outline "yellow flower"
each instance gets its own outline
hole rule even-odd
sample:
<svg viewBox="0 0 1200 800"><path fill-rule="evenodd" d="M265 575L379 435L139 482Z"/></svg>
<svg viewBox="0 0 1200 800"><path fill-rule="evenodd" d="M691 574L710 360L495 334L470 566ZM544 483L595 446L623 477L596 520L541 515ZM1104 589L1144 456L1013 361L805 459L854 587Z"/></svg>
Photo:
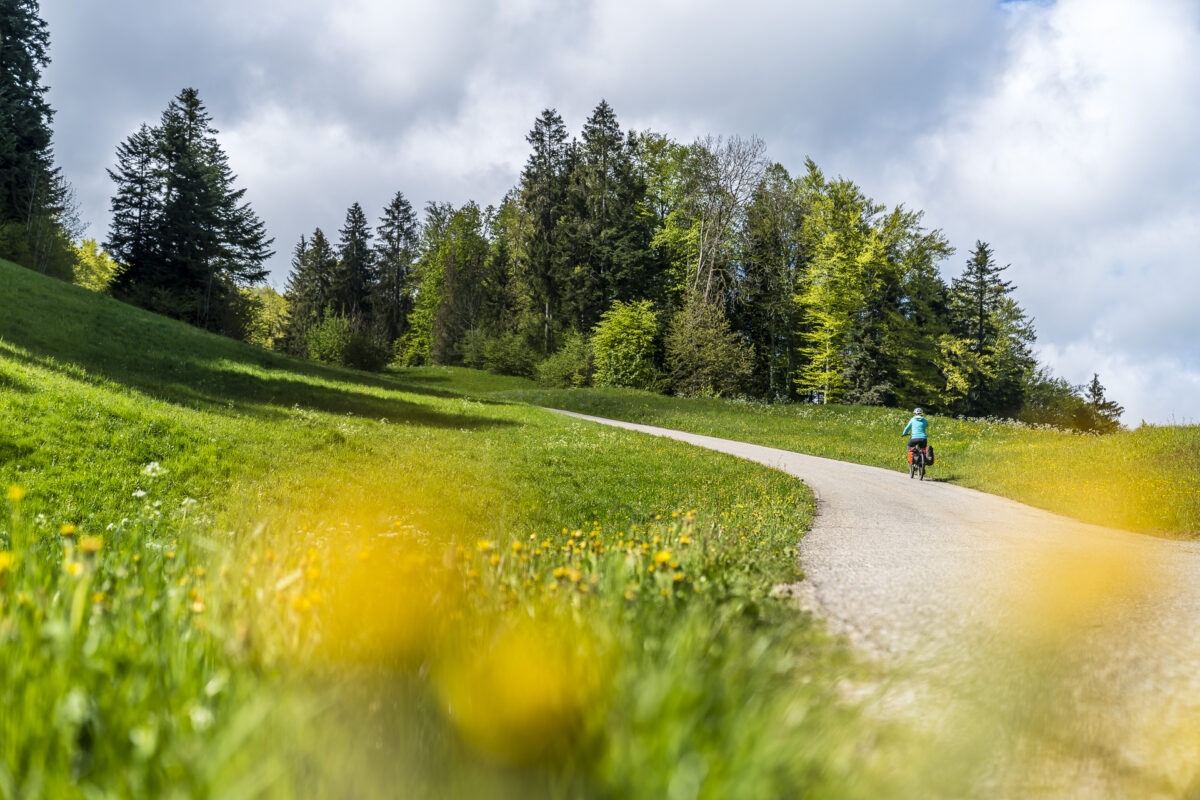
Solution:
<svg viewBox="0 0 1200 800"><path fill-rule="evenodd" d="M691 538L685 535L680 538L680 544L685 546L691 544Z"/></svg>
<svg viewBox="0 0 1200 800"><path fill-rule="evenodd" d="M106 596L104 592L98 592L93 593L92 600L93 604L99 604L103 602Z"/></svg>
<svg viewBox="0 0 1200 800"><path fill-rule="evenodd" d="M5 551L0 551L0 575L1 575L10 569L15 562L15 558L11 552Z"/></svg>
<svg viewBox="0 0 1200 800"><path fill-rule="evenodd" d="M64 537L73 537L77 532L77 526L71 523L64 523L60 529L60 534Z"/></svg>
<svg viewBox="0 0 1200 800"><path fill-rule="evenodd" d="M494 545L491 541L487 540L479 540L476 545L478 552L488 552L492 550Z"/></svg>
<svg viewBox="0 0 1200 800"><path fill-rule="evenodd" d="M666 550L661 550L654 555L654 560L656 564L661 565L669 563L672 559L672 555L670 551Z"/></svg>
<svg viewBox="0 0 1200 800"><path fill-rule="evenodd" d="M81 563L77 562L69 562L65 567L65 571L72 577L77 577L83 572L83 567Z"/></svg>
<svg viewBox="0 0 1200 800"><path fill-rule="evenodd" d="M523 544L519 541L514 541L511 546L514 553L520 553L523 549Z"/></svg>
<svg viewBox="0 0 1200 800"><path fill-rule="evenodd" d="M493 554L490 560L491 566L496 566L500 564L501 560L500 556L497 554Z"/></svg>
<svg viewBox="0 0 1200 800"><path fill-rule="evenodd" d="M23 487L14 484L9 487L7 493L8 499L13 502L19 502L24 499L27 493Z"/></svg>
<svg viewBox="0 0 1200 800"><path fill-rule="evenodd" d="M82 552L94 554L102 548L102 540L97 536L85 536L80 539L78 546Z"/></svg>

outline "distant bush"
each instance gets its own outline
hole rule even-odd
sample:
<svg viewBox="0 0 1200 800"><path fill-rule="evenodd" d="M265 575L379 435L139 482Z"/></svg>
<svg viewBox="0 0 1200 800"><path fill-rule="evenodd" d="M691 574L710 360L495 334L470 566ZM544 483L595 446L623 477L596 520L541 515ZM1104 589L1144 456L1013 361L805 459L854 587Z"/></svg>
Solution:
<svg viewBox="0 0 1200 800"><path fill-rule="evenodd" d="M587 386L590 382L593 370L592 355L588 342L583 335L577 332L568 334L559 350L541 362L537 368L537 378L540 385L547 388L570 388Z"/></svg>
<svg viewBox="0 0 1200 800"><path fill-rule="evenodd" d="M591 342L595 360L595 385L649 389L656 389L662 384L662 377L655 363L655 341L658 331L658 322L652 302L645 300L629 303L617 302L602 315L600 323L594 327Z"/></svg>
<svg viewBox="0 0 1200 800"><path fill-rule="evenodd" d="M466 331L459 345L463 365L475 369L486 369L486 349L490 339L489 335L484 329L476 327Z"/></svg>
<svg viewBox="0 0 1200 800"><path fill-rule="evenodd" d="M487 340L483 348L483 359L485 368L489 371L498 374L525 377L535 377L537 365L537 354L522 335L518 333L507 333Z"/></svg>
<svg viewBox="0 0 1200 800"><path fill-rule="evenodd" d="M307 354L309 358L325 363L347 366L370 371L379 371L389 362L391 354L387 345L363 330L357 330L353 320L347 317L327 311L323 320L308 331L307 342Z"/></svg>
<svg viewBox="0 0 1200 800"><path fill-rule="evenodd" d="M76 248L76 261L72 280L75 284L96 292L107 292L111 283L119 274L123 267L112 259L107 252L103 250L95 240L85 238Z"/></svg>
<svg viewBox="0 0 1200 800"><path fill-rule="evenodd" d="M694 298L673 316L666 339L666 349L672 388L675 394L686 397L736 395L743 391L752 369L754 351L731 330L727 318L717 305Z"/></svg>

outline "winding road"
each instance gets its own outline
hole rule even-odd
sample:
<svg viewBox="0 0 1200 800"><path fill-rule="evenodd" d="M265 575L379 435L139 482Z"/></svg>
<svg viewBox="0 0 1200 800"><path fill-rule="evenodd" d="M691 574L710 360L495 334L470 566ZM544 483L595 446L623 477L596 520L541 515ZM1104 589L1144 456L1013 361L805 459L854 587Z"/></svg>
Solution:
<svg viewBox="0 0 1200 800"><path fill-rule="evenodd" d="M798 548L806 580L783 588L898 678L866 693L882 714L910 716L925 727L944 761L974 762L969 795L1001 797L1200 797L1200 542L1170 541L1086 524L999 497L934 480L916 481L901 473L707 436L559 411L573 417L674 439L750 460L793 474L814 490L818 501L816 520Z"/></svg>

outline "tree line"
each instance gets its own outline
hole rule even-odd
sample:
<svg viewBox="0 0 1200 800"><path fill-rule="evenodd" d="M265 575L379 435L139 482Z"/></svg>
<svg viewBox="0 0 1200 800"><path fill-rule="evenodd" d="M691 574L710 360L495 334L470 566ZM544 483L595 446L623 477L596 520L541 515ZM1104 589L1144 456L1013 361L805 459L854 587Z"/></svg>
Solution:
<svg viewBox="0 0 1200 800"><path fill-rule="evenodd" d="M766 159L760 139L710 138L682 144L655 132L622 132L610 104L601 100L575 139L553 108L540 113L527 137L530 153L518 183L497 206L428 204L420 224L400 192L378 225L380 243L372 248L361 207L352 205L334 248L319 228L297 245L289 285L288 348L303 355L312 331L324 332L334 321L373 340L399 364L460 364L538 378L549 385L620 384L688 395L738 395L774 401L840 402L928 407L952 414L1013 417L1093 429L1113 427L1121 410L1101 393L1089 395L1040 369L1032 353L1036 331L989 243L977 240L959 275L947 284L938 267L955 254L942 232L925 226L921 212L878 204L850 179L828 177L809 159L797 175Z"/></svg>
<svg viewBox="0 0 1200 800"><path fill-rule="evenodd" d="M50 37L34 0L0 0L0 112L8 125L0 137L0 255L197 325L317 359L376 369L386 364L459 364L537 378L547 385L625 385L686 395L742 396L770 401L919 405L956 415L1013 417L1089 429L1113 428L1120 413L1095 376L1088 387L1073 386L1038 366L1032 354L1036 331L990 245L978 240L949 284L939 270L955 254L941 231L927 227L920 211L879 204L848 178L827 176L810 159L795 173L767 158L762 140L706 137L686 144L652 131L622 131L612 106L601 100L575 137L554 108L539 113L527 137L529 155L518 181L497 205L428 203L419 216L399 190L372 225L360 204L352 204L334 239L318 227L295 243L284 297L262 285L273 242L236 181L211 117L193 88L173 98L155 125L143 124L116 148L111 224L103 247L84 239L68 185L53 163L50 109L41 80Z"/></svg>

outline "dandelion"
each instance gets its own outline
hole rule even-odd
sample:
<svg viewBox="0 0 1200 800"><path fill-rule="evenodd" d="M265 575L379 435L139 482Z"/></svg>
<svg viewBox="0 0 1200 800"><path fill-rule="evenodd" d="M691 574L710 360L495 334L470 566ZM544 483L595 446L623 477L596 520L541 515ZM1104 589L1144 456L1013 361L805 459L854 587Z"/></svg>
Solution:
<svg viewBox="0 0 1200 800"><path fill-rule="evenodd" d="M476 545L477 551L482 553L483 552L488 552L492 550L494 546L493 542L489 540L479 540Z"/></svg>
<svg viewBox="0 0 1200 800"><path fill-rule="evenodd" d="M0 551L0 576L11 569L15 562L15 557L10 551Z"/></svg>
<svg viewBox="0 0 1200 800"><path fill-rule="evenodd" d="M102 604L106 596L104 592L98 591L92 595L92 603L95 605Z"/></svg>
<svg viewBox="0 0 1200 800"><path fill-rule="evenodd" d="M523 544L519 541L514 541L511 546L514 553L521 553L524 548Z"/></svg>
<svg viewBox="0 0 1200 800"><path fill-rule="evenodd" d="M102 547L102 540L97 536L84 536L79 541L79 549L85 553L94 554L98 552Z"/></svg>
<svg viewBox="0 0 1200 800"><path fill-rule="evenodd" d="M7 492L7 496L9 500L15 503L22 501L25 497L27 493L23 487L14 484L9 487Z"/></svg>
<svg viewBox="0 0 1200 800"><path fill-rule="evenodd" d="M670 551L666 550L661 550L654 555L654 560L657 565L661 565L668 564L672 559L672 555Z"/></svg>
<svg viewBox="0 0 1200 800"><path fill-rule="evenodd" d="M72 561L65 565L64 569L70 577L77 577L83 572L83 566L80 562Z"/></svg>
<svg viewBox="0 0 1200 800"><path fill-rule="evenodd" d="M77 526L71 523L64 523L60 529L60 535L68 538L73 537L77 532Z"/></svg>

